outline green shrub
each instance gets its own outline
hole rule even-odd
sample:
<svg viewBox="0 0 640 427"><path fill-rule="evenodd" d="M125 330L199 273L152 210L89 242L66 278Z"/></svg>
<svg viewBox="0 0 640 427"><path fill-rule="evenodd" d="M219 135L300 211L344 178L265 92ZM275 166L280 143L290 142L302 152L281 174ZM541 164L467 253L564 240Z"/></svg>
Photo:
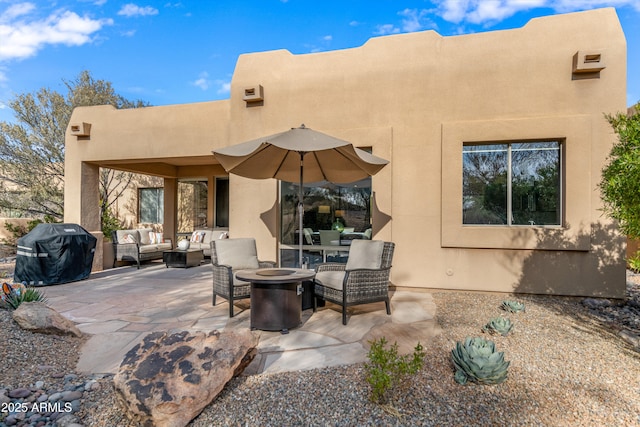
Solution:
<svg viewBox="0 0 640 427"><path fill-rule="evenodd" d="M416 374L423 364L425 354L423 346L419 343L415 347L413 354L402 355L398 355L398 346L396 342L388 348L385 348L387 340L383 337L378 340L370 341L371 346L368 355L369 362L365 363L366 379L372 388L371 401L378 403L384 403L388 401L388 393L398 384L405 381L407 376Z"/></svg>
<svg viewBox="0 0 640 427"><path fill-rule="evenodd" d="M102 218L102 222L101 229L104 236L105 240L111 240L112 232L123 228L123 224L113 212L111 209L107 208L103 213Z"/></svg>
<svg viewBox="0 0 640 427"><path fill-rule="evenodd" d="M635 273L639 273L640 271L640 251L638 251L632 256L627 259L627 267Z"/></svg>
<svg viewBox="0 0 640 427"><path fill-rule="evenodd" d="M496 351L494 342L481 337L471 338L467 337L464 343L457 342L456 346L451 352L452 361L456 370L454 376L455 381L460 384L464 384L469 380L482 384L499 384L506 380L510 363L504 360L504 353Z"/></svg>

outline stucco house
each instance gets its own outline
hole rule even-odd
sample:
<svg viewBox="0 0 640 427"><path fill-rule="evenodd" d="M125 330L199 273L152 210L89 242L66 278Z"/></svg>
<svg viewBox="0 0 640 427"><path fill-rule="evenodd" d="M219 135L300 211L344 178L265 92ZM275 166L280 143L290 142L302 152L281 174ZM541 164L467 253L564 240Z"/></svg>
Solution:
<svg viewBox="0 0 640 427"><path fill-rule="evenodd" d="M373 38L358 48L300 55L281 50L240 55L227 100L124 110L103 106L76 108L66 135L65 221L82 224L89 231L99 230L97 178L100 166L163 177L163 225L165 236L176 236L177 187L181 181L205 182L207 206L202 212L209 226L216 226L217 217L226 215L231 237L256 237L260 256L286 264L295 229L291 228L290 194L296 194L291 184L271 180L253 180L227 174L213 157L212 150L304 125L347 141L391 162L361 187L306 189L305 218L319 228L342 214L359 232L370 226L374 238L396 242L392 274L393 285L405 287L623 297L625 288L624 238L602 212L597 182L615 136L603 114L626 111L626 41L614 8L536 18L520 29L446 37L430 31ZM228 203L224 212L218 205Z"/></svg>

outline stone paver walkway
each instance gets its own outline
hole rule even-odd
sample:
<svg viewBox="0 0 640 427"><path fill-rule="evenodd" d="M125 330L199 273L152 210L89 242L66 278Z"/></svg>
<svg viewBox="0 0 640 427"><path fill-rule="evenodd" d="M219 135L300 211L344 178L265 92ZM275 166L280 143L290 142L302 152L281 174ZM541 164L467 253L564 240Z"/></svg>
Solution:
<svg viewBox="0 0 640 427"><path fill-rule="evenodd" d="M139 342L148 333L154 331L202 331L249 328L250 316L250 300L236 302L236 317L228 319L228 302L219 296L216 307L212 306L212 276L210 264L186 269L168 268L158 262L146 264L139 270L134 267L124 267L93 274L88 280L44 288L51 307L78 324L79 330L92 335L83 348L78 365L78 371L90 373L115 373L126 352ZM436 308L429 293L407 290L399 290L392 293L391 303L392 315L387 316L382 302L349 308L350 316L347 326L342 325L340 307L329 303L314 314L311 309L303 311L301 326L284 335L278 332L256 331L260 336L257 356L244 374L269 373L311 369L365 361L368 349L367 342L383 336L392 343L397 341L401 352L411 352L418 341L425 345L439 330L434 318Z"/></svg>

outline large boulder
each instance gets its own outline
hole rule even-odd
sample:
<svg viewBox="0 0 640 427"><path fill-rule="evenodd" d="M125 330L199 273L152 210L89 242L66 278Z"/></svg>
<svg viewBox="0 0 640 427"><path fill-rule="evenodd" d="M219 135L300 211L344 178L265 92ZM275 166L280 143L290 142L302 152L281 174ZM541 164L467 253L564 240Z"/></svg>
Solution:
<svg viewBox="0 0 640 427"><path fill-rule="evenodd" d="M76 327L74 323L57 312L42 302L23 302L13 312L12 316L14 320L23 329L41 333L59 335L72 335L78 337L82 337L82 332Z"/></svg>
<svg viewBox="0 0 640 427"><path fill-rule="evenodd" d="M172 427L185 426L203 410L220 393L227 382L240 372L253 359L259 337L246 328L245 330L220 332L215 330L209 333L184 331L172 334L161 332L151 333L127 353L114 379L114 383L120 402L125 408L129 417L139 425L151 425L161 427Z"/></svg>

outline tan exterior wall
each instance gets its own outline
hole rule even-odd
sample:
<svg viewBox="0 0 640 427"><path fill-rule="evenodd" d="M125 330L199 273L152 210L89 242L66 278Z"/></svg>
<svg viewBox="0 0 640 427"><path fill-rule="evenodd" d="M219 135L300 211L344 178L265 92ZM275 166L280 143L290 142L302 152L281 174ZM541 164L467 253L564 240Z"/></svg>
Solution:
<svg viewBox="0 0 640 427"><path fill-rule="evenodd" d="M303 55L277 51L242 55L238 61L228 101L117 111L104 106L76 109L71 123L91 122L91 137L67 136L67 175L72 178L80 176L82 162L121 166L174 179L203 172L207 177L224 174L210 150L282 131L303 123L308 127L347 140L357 146L372 147L373 154L391 161L372 181L378 210L393 219L374 231L374 238L396 242L392 280L397 286L585 295L622 296L625 288L624 240L601 214L597 185L602 167L615 136L602 115L626 110L626 42L614 9L599 10L536 19L520 29L444 38L432 31L374 38L359 48ZM462 227L462 143L472 141L514 140L520 138L561 138L564 142L564 182L565 226L553 228L505 227ZM230 233L232 237L255 236L261 259L277 259L277 181L259 181L230 176ZM607 68L587 76L573 73L573 58L577 51L598 52ZM65 220L82 223L81 206L82 185L70 179L65 192ZM252 104L242 101L246 88L263 86L264 102Z"/></svg>

